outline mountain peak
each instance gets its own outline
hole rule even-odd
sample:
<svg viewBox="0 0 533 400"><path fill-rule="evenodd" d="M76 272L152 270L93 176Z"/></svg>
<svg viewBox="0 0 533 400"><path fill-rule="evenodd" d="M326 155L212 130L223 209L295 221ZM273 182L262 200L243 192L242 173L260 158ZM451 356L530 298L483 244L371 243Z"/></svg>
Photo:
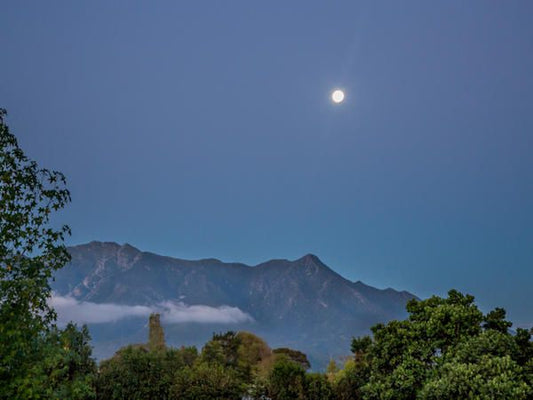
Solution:
<svg viewBox="0 0 533 400"><path fill-rule="evenodd" d="M298 259L293 262L293 266L294 265L302 267L309 272L317 273L321 272L322 273L331 273L339 275L319 259L319 257L313 254L309 253Z"/></svg>
<svg viewBox="0 0 533 400"><path fill-rule="evenodd" d="M311 253L309 253L305 255L297 260L295 261L298 262L311 263L315 264L324 265L324 263L315 255Z"/></svg>
<svg viewBox="0 0 533 400"><path fill-rule="evenodd" d="M124 243L123 245L118 245L120 246L120 250L118 251L125 252L130 252L139 253L142 251L137 248L133 246L128 243Z"/></svg>

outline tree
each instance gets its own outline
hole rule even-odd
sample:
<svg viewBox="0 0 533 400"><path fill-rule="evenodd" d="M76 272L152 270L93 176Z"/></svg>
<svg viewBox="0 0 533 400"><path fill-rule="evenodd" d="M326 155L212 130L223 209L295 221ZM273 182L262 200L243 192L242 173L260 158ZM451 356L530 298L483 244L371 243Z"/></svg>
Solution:
<svg viewBox="0 0 533 400"><path fill-rule="evenodd" d="M169 385L164 376L164 365L163 358L160 352L149 352L143 347L129 346L118 351L116 355L112 358L101 362L97 387L98 399L105 400L121 399L142 400L155 400L168 398L168 393Z"/></svg>
<svg viewBox="0 0 533 400"><path fill-rule="evenodd" d="M31 378L23 382L28 385L27 390L39 395L39 398L81 400L95 399L96 395L94 385L97 370L95 361L91 356L92 350L89 344L90 340L88 329L85 325L79 330L75 324L69 323L63 331L54 327L44 336L40 346L40 358L38 362L34 363L28 373Z"/></svg>
<svg viewBox="0 0 533 400"><path fill-rule="evenodd" d="M276 356L283 356L295 363L300 365L304 370L308 370L311 366L306 354L297 350L292 349L288 348L278 348L273 350L273 354Z"/></svg>
<svg viewBox="0 0 533 400"><path fill-rule="evenodd" d="M506 311L502 308L496 308L485 316L483 326L485 329L489 329L496 330L503 333L507 333L509 328L513 325L511 322L505 320L506 315Z"/></svg>
<svg viewBox="0 0 533 400"><path fill-rule="evenodd" d="M64 238L70 231L67 225L56 229L49 223L53 212L63 208L70 200L70 193L65 187L65 177L59 172L40 168L35 161L30 160L19 146L16 137L11 133L4 121L6 114L5 109L0 109L0 322L0 392L0 398L32 398L35 394L28 390L28 372L39 355L40 338L50 327L55 318L55 313L48 305L47 301L51 293L49 282L52 272L62 267L69 261L70 257L64 245Z"/></svg>
<svg viewBox="0 0 533 400"><path fill-rule="evenodd" d="M514 338L508 331L511 324L505 320L505 311L498 308L484 316L474 303L474 297L451 289L447 298L433 297L422 301L412 300L407 304L408 319L404 321L392 321L387 324L378 324L372 328L373 340L355 338L352 345L355 355L355 359L368 364L368 382L362 385L361 394L364 399L451 399L527 399L532 397L531 374L531 344L529 334L524 330L519 330Z"/></svg>
<svg viewBox="0 0 533 400"><path fill-rule="evenodd" d="M239 341L237 369L246 383L251 383L254 377L263 373L263 370L268 359L272 358L272 351L263 339L249 332L241 331L236 334Z"/></svg>
<svg viewBox="0 0 533 400"><path fill-rule="evenodd" d="M99 400L113 400L130 399L135 400L168 399L171 387L183 369L190 368L194 365L198 357L198 353L196 347L188 347L161 349L150 351L146 345L133 345L122 348L110 359L101 362L96 388Z"/></svg>
<svg viewBox="0 0 533 400"><path fill-rule="evenodd" d="M148 347L150 351L161 351L165 350L166 346L164 332L164 330L160 322L160 314L154 313L149 316L149 336Z"/></svg>
<svg viewBox="0 0 533 400"><path fill-rule="evenodd" d="M281 354L274 363L273 368L269 375L268 382L268 395L274 400L305 400L305 387L306 379L305 370L300 363L292 361L287 357Z"/></svg>
<svg viewBox="0 0 533 400"><path fill-rule="evenodd" d="M521 368L508 356L502 357L493 357L484 355L475 363L464 363L457 361L447 362L438 370L438 374L426 383L419 394L419 399L432 400L477 399L482 400L502 399L515 400L525 400L531 398L531 387L523 380Z"/></svg>
<svg viewBox="0 0 533 400"><path fill-rule="evenodd" d="M365 355L361 354L361 350L354 350L354 346L352 346L352 350L355 354L353 358L348 359L345 363L343 368L332 375L333 387L336 399L341 400L357 400L362 399L361 389L368 381L370 373L369 365L366 354ZM358 340L355 338L354 342Z"/></svg>
<svg viewBox="0 0 533 400"><path fill-rule="evenodd" d="M305 400L331 400L335 399L333 390L331 385L326 375L319 373L310 373L306 375L305 384Z"/></svg>
<svg viewBox="0 0 533 400"><path fill-rule="evenodd" d="M243 383L233 368L226 368L220 364L209 364L205 362L198 362L192 367L186 367L178 371L174 378L173 384L170 389L170 399L181 400L195 400L199 399L206 400L240 400L245 392L245 388Z"/></svg>
<svg viewBox="0 0 533 400"><path fill-rule="evenodd" d="M241 344L241 339L234 331L229 331L225 333L215 333L210 341L206 343L202 351L202 360L208 363L217 363L226 367L235 368L238 366L239 354L239 347Z"/></svg>

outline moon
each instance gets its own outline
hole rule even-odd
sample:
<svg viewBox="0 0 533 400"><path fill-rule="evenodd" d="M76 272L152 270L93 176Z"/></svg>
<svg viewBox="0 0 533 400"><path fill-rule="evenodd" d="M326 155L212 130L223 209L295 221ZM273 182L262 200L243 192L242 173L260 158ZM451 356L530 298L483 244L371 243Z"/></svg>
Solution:
<svg viewBox="0 0 533 400"><path fill-rule="evenodd" d="M332 101L337 104L339 104L343 102L345 97L345 93L341 90L340 89L336 89L332 92L331 97Z"/></svg>

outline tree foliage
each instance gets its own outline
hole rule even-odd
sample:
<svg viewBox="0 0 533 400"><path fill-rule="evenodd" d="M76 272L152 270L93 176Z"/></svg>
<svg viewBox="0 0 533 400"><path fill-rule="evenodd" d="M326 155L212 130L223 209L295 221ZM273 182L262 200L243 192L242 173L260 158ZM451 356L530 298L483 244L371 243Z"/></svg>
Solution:
<svg viewBox="0 0 533 400"><path fill-rule="evenodd" d="M198 357L197 349L193 347L183 347L179 349L157 349L151 352L144 346L137 346L133 345L120 349L111 359L102 361L100 365L97 387L98 399L105 400L123 399L142 400L170 399L170 387L182 370L193 366Z"/></svg>
<svg viewBox="0 0 533 400"><path fill-rule="evenodd" d="M0 398L32 398L34 395L29 375L32 366L41 359L41 348L43 337L54 321L55 315L48 305L47 301L51 293L49 282L52 272L64 266L71 259L63 243L65 235L69 233L69 229L66 225L55 230L50 221L52 214L65 206L70 200L70 193L65 187L65 177L59 172L40 168L36 162L29 159L19 146L16 138L10 131L4 120L6 115L6 111L0 108L0 322Z"/></svg>
<svg viewBox="0 0 533 400"><path fill-rule="evenodd" d="M354 339L352 346L355 362L363 366L349 374L353 379L358 378L359 390L363 399L516 399L529 399L533 394L529 366L531 362L531 336L526 330L519 330L515 336L509 333L510 322L505 320L505 311L499 307L484 316L474 303L474 297L451 290L446 298L434 297L421 301L413 300L408 303L409 318L404 321L392 321L387 324L379 324L373 327L373 339L366 338Z"/></svg>
<svg viewBox="0 0 533 400"><path fill-rule="evenodd" d="M278 357L275 362L272 371L270 372L268 384L268 396L274 400L305 400L305 369L298 363L291 360L287 357Z"/></svg>
<svg viewBox="0 0 533 400"><path fill-rule="evenodd" d="M308 370L311 366L306 354L305 354L300 351L288 348L278 348L273 350L273 354L277 356L283 356L295 363L300 365L304 370Z"/></svg>
<svg viewBox="0 0 533 400"><path fill-rule="evenodd" d="M240 400L245 392L245 384L240 378L235 370L231 368L226 368L220 364L210 364L203 362L198 362L191 367L187 367L179 371L174 378L170 391L171 399L180 400L194 400L198 399L213 400Z"/></svg>
<svg viewBox="0 0 533 400"><path fill-rule="evenodd" d="M90 336L86 325L79 329L74 324L70 323L62 330L54 327L45 335L39 345L40 356L28 371L28 379L22 382L23 386L18 389L22 392L31 393L33 397L44 399L58 399L87 400L95 398L94 382L96 377L96 362L91 358Z"/></svg>
<svg viewBox="0 0 533 400"><path fill-rule="evenodd" d="M393 321L373 327L373 337L367 336L353 339L351 349L353 354L340 370L332 361L327 373L307 372L308 363L306 355L293 349L284 348L272 351L262 339L248 332L230 332L214 334L199 356L195 348L149 350L151 346L143 345L133 346L119 351L114 358L101 363L98 385L98 399L105 399L230 399L315 400L428 399L532 399L533 346L530 331L519 328L514 336L509 331L510 324L500 308L484 316L475 305L473 297L452 290L447 298L434 297L408 304L409 318L403 321Z"/></svg>

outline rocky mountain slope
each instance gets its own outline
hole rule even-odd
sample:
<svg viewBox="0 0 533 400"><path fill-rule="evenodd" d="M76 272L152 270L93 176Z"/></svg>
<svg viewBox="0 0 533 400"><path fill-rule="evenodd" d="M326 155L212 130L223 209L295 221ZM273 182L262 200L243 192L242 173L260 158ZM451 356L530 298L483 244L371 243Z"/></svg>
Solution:
<svg viewBox="0 0 533 400"><path fill-rule="evenodd" d="M230 321L192 320L175 321L171 318L163 319L168 343L176 345L202 345L214 331L247 329L262 336L273 346L289 346L307 352L316 368L322 367L330 358L349 353L350 337L368 333L369 327L376 323L405 317L405 303L415 296L390 289L380 290L358 282L348 281L310 254L294 261L272 260L253 267L237 263L225 263L215 259L192 261L177 259L140 251L132 246L113 243L93 242L70 248L72 259L70 264L58 272L52 285L57 294L88 303L152 307L172 301L184 306L206 306L197 311L214 310L221 306L227 306L249 317ZM143 341L146 333L146 319L142 317L131 317L110 322L89 324L94 340L96 356L109 357L118 346L134 341Z"/></svg>

